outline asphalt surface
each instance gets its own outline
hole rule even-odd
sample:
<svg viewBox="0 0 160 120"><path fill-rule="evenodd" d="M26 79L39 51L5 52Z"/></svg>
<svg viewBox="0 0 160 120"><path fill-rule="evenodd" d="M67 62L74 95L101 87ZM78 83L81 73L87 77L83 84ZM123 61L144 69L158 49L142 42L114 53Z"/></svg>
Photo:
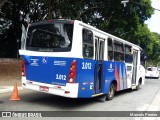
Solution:
<svg viewBox="0 0 160 120"><path fill-rule="evenodd" d="M137 91L126 90L121 92L118 92L112 101L107 101L103 102L103 101L97 98L83 99L73 99L61 97L49 94L34 91L28 90L23 90L19 85L19 95L21 99L20 101L11 101L9 100L13 86L10 86L10 90L6 89L9 91L0 94L0 111L160 111L160 79L146 79L145 85L143 86ZM123 119L137 120L141 120L145 119L150 120L159 120L160 118L154 117L144 118L146 117L128 117L124 117ZM95 118L91 117L81 117L86 120L91 119L106 119L106 117ZM115 117L111 118L107 116L107 120L114 119L112 120L118 119ZM55 120L55 118L59 120L60 120L64 118L65 117L54 117ZM64 119L74 119L74 117L68 117ZM51 119L49 116L47 119ZM76 119L80 119L78 116ZM88 113L86 114L90 114L92 113Z"/></svg>

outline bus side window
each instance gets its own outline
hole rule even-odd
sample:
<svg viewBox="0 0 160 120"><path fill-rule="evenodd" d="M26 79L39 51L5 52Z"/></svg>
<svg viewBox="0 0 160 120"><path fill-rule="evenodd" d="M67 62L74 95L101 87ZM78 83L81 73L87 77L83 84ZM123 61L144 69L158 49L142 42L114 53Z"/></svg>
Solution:
<svg viewBox="0 0 160 120"><path fill-rule="evenodd" d="M84 28L82 33L83 39L83 57L85 58L92 59L93 57L93 35L92 31L85 29Z"/></svg>
<svg viewBox="0 0 160 120"><path fill-rule="evenodd" d="M114 41L114 60L117 61L124 61L124 48L123 43L116 41Z"/></svg>
<svg viewBox="0 0 160 120"><path fill-rule="evenodd" d="M125 45L125 62L128 63L132 63L133 61L132 48L131 46Z"/></svg>
<svg viewBox="0 0 160 120"><path fill-rule="evenodd" d="M112 39L110 38L108 38L108 60L112 60L113 58L113 50Z"/></svg>

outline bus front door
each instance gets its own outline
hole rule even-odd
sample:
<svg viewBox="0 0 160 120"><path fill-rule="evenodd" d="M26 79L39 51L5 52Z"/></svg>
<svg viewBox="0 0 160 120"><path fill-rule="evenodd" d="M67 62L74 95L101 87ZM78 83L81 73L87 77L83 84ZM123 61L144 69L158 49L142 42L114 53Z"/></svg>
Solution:
<svg viewBox="0 0 160 120"><path fill-rule="evenodd" d="M102 74L103 76L102 72L103 74L102 70L104 57L104 39L101 39L97 37L95 39L95 62L94 77L94 94L97 94L102 92Z"/></svg>
<svg viewBox="0 0 160 120"><path fill-rule="evenodd" d="M133 51L133 71L132 80L132 84L136 85L134 84L136 84L136 80L137 76L136 78L137 74L137 67L138 55L138 51L134 50Z"/></svg>

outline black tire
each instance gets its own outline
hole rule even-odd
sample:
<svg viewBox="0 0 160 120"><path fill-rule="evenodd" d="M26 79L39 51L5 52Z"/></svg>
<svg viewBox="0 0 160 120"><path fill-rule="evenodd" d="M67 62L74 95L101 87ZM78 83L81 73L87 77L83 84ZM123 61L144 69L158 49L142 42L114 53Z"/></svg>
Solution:
<svg viewBox="0 0 160 120"><path fill-rule="evenodd" d="M140 82L136 87L136 91L138 91L140 88Z"/></svg>
<svg viewBox="0 0 160 120"><path fill-rule="evenodd" d="M111 83L108 93L106 96L106 100L112 100L115 94L115 85L112 83Z"/></svg>
<svg viewBox="0 0 160 120"><path fill-rule="evenodd" d="M140 89L141 85L141 83L139 79L138 85L137 85L135 90L138 91Z"/></svg>

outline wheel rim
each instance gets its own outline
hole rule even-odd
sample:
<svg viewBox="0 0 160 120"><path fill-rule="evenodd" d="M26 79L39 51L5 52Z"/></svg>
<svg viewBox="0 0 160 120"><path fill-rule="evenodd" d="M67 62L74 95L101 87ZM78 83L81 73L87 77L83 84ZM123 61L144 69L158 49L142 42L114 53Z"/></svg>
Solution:
<svg viewBox="0 0 160 120"><path fill-rule="evenodd" d="M114 92L112 84L109 90L109 97L113 97Z"/></svg>

